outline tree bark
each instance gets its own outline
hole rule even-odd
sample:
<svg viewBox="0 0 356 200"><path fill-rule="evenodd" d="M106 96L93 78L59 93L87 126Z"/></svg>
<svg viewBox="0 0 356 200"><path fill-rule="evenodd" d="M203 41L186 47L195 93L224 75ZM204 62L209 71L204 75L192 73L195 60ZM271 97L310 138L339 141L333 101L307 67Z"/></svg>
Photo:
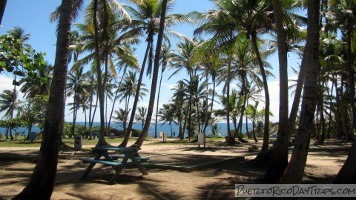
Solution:
<svg viewBox="0 0 356 200"><path fill-rule="evenodd" d="M7 0L3 0L1 1L0 2L0 26L2 23L2 21L6 6Z"/></svg>
<svg viewBox="0 0 356 200"><path fill-rule="evenodd" d="M251 36L254 52L255 52L263 81L263 85L265 96L265 111L264 116L265 124L264 122L263 142L261 152L263 152L267 151L268 147L269 137L269 125L270 105L270 101L268 85L266 72L265 71L261 57L258 47L257 42L257 38L256 33L252 33Z"/></svg>
<svg viewBox="0 0 356 200"><path fill-rule="evenodd" d="M265 179L271 183L275 183L279 180L288 164L288 73L287 69L288 65L287 54L287 49L286 36L282 20L283 15L281 5L279 0L273 0L273 4L274 16L276 26L277 34L278 53L279 61L280 85L280 92L279 121L279 125L277 137L277 140L272 148L273 148L272 160L266 172Z"/></svg>
<svg viewBox="0 0 356 200"><path fill-rule="evenodd" d="M355 184L356 182L356 140L354 140L350 151L348 156L344 164L340 170L335 180L334 179L334 184Z"/></svg>
<svg viewBox="0 0 356 200"><path fill-rule="evenodd" d="M56 175L58 159L58 151L61 140L61 135L63 134L65 102L66 98L65 92L67 76L69 49L69 45L70 33L73 9L73 0L63 0L59 10L60 14L58 29L54 70L46 116L45 119L43 135L39 156L33 173L28 184L21 193L14 197L14 199L50 199L53 189Z"/></svg>
<svg viewBox="0 0 356 200"><path fill-rule="evenodd" d="M158 75L160 63L160 55L162 44L165 25L165 23L167 4L168 0L163 0L162 3L162 9L161 13L159 30L155 55L154 62L154 68L152 76L152 80L150 97L145 125L143 129L142 133L139 138L136 142L135 144L141 147L143 143L146 136L147 136L149 127L151 122L153 112L157 85Z"/></svg>
<svg viewBox="0 0 356 200"><path fill-rule="evenodd" d="M299 127L296 136L296 140L291 159L283 178L282 182L296 184L301 183L304 173L304 169L306 164L310 141L310 137L313 131L314 121L314 116L317 100L317 80L319 72L319 46L320 26L319 21L320 1L308 1L308 6L307 39L305 49L303 56L303 61L305 58L305 71L306 69L305 77L301 110Z"/></svg>

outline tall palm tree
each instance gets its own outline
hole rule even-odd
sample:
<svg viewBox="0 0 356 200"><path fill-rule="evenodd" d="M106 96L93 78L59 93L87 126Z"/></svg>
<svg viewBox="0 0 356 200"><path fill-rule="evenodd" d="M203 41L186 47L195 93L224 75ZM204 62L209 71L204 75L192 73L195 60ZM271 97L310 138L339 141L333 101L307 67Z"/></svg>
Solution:
<svg viewBox="0 0 356 200"><path fill-rule="evenodd" d="M303 95L299 125L295 140L296 140L291 159L283 177L283 181L287 183L301 183L304 174L304 170L307 158L307 154L309 149L310 139L311 133L312 135L314 116L317 99L317 79L319 72L319 48L320 26L319 20L320 20L320 1L308 1L308 27L307 29L308 33L306 45L303 57L303 61L305 58L306 71L303 91Z"/></svg>
<svg viewBox="0 0 356 200"><path fill-rule="evenodd" d="M134 29L141 33L146 35L146 40L147 44L140 71L139 81L137 93L132 107L132 111L128 127L128 131L126 135L128 135L132 127L139 97L138 96L146 66L148 62L147 74L151 74L154 54L153 41L154 43L154 36L159 32L162 18L161 17L161 12L162 14L164 4L167 3L167 8L169 8L173 5L173 1L168 1L152 0L148 1L136 0L128 0L131 2L138 8L136 9L129 7L127 9L135 18L132 23L135 28ZM170 27L174 25L178 22L182 22L186 21L186 17L184 15L174 14L170 14L164 17L166 23L162 38L164 37L168 38L167 34L168 35L183 36L168 29ZM126 146L128 141L125 136L125 140L122 142L121 146ZM150 115L150 109L148 109L148 115ZM156 54L157 52L158 45L156 48ZM157 40L158 43L158 37Z"/></svg>
<svg viewBox="0 0 356 200"><path fill-rule="evenodd" d="M172 100L173 99L174 99L172 103L174 108L174 117L175 117L179 127L178 137L181 139L184 139L185 124L184 122L186 118L187 115L184 115L185 105L186 94L185 92L184 81L182 80L180 80L172 90L174 91Z"/></svg>
<svg viewBox="0 0 356 200"><path fill-rule="evenodd" d="M189 77L189 82L193 80L193 78L197 75L198 69L193 60L193 56L195 48L197 44L196 40L184 39L184 41L179 42L177 45L178 54L174 54L174 58L172 61L172 68L175 69L175 70L170 77L170 78L175 75L182 70L186 71ZM193 109L192 106L192 102L193 94L189 94L188 98L189 98L188 102L189 106L188 125L188 135L190 141L190 137L193 133L192 116Z"/></svg>
<svg viewBox="0 0 356 200"><path fill-rule="evenodd" d="M76 124L77 112L79 109L80 102L84 101L83 96L85 96L89 89L86 80L88 73L83 73L84 69L83 65L82 67L76 68L72 68L68 76L68 81L66 89L67 89L67 96L72 96L73 94L73 105L72 103L73 109L72 107L73 113L73 119L71 131L71 134L74 135L75 125Z"/></svg>
<svg viewBox="0 0 356 200"><path fill-rule="evenodd" d="M166 14L168 4L168 0L162 0L161 5L160 15L159 22L159 27L158 31L156 49L154 58L154 62L152 74L152 78L149 102L148 106L147 115L144 128L143 129L142 133L139 138L139 139L134 143L140 147L141 147L145 139L148 134L148 132L150 125L154 108L155 97L156 93L158 76L160 63L160 54L165 30Z"/></svg>
<svg viewBox="0 0 356 200"><path fill-rule="evenodd" d="M156 108L155 125L155 132L154 137L157 138L157 134L158 118L158 113L160 97L160 93L162 81L163 75L168 64L169 63L174 59L174 53L171 49L170 44L166 43L163 43L162 47L161 56L161 66L162 64L160 79L158 89L158 95L156 104Z"/></svg>
<svg viewBox="0 0 356 200"><path fill-rule="evenodd" d="M36 162L36 166L29 182L21 193L15 196L14 199L50 199L53 190L58 159L58 152L59 146L63 132L64 122L65 92L69 51L68 49L69 45L70 31L73 13L80 8L81 4L76 4L76 8L73 0L63 0L59 10L60 15L59 19L57 35L56 52L53 77L44 125L43 136L40 150L40 154Z"/></svg>

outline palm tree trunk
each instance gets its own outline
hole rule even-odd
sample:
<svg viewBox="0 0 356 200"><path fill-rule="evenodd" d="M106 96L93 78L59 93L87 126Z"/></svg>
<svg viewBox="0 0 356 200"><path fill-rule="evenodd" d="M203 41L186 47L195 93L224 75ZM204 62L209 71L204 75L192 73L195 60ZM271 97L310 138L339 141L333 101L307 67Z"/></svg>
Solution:
<svg viewBox="0 0 356 200"><path fill-rule="evenodd" d="M71 130L71 134L73 137L75 130L76 114L76 106L77 94L76 89L77 91L76 87L76 83L74 87L75 92L74 93L73 108L73 118Z"/></svg>
<svg viewBox="0 0 356 200"><path fill-rule="evenodd" d="M156 106L156 110L155 123L155 131L154 138L157 138L157 134L158 118L159 107L160 93L162 80L165 66L162 66L161 74L160 79L159 85L158 88L158 94Z"/></svg>
<svg viewBox="0 0 356 200"><path fill-rule="evenodd" d="M97 82L97 94L99 98L99 104L100 124L100 135L99 140L96 146L99 146L107 144L104 137L105 135L105 121L104 104L105 106L104 84L102 78L102 73L100 61L100 55L99 50L100 52L99 41L99 28L97 22L97 15L98 9L97 11L98 4L98 0L94 0L94 14L93 21L95 33L95 58L96 62Z"/></svg>
<svg viewBox="0 0 356 200"><path fill-rule="evenodd" d="M309 148L310 138L314 123L314 114L317 101L317 80L319 72L319 46L320 26L319 21L320 1L308 1L308 15L307 40L303 57L304 60L305 58L306 70L304 87L299 127L297 132L295 144L290 162L283 177L283 181L287 183L292 183L296 184L301 182L304 174L304 170L307 158Z"/></svg>
<svg viewBox="0 0 356 200"><path fill-rule="evenodd" d="M119 83L117 87L117 90L116 90L114 98L112 107L109 118L108 126L110 127L111 121L115 106L117 100L117 96L119 91L119 89L121 85L125 74L126 74L127 66L126 64L123 71L123 74Z"/></svg>
<svg viewBox="0 0 356 200"><path fill-rule="evenodd" d="M39 156L37 160L36 166L29 182L22 192L12 199L50 199L53 189L57 169L59 145L61 141L61 135L63 135L65 103L65 93L67 74L68 65L70 29L71 25L73 8L73 0L63 0L59 10L60 14L59 22L58 26L55 62L52 82L50 92L49 100L47 108L47 113L45 119L43 135Z"/></svg>
<svg viewBox="0 0 356 200"><path fill-rule="evenodd" d="M90 100L89 111L88 121L89 125L89 139L92 139L92 122L91 118L92 114L93 98L94 94L93 84L94 74L95 73L91 72L90 90L90 97L89 102Z"/></svg>
<svg viewBox="0 0 356 200"><path fill-rule="evenodd" d="M264 67L261 57L258 47L257 42L257 36L255 32L251 34L252 43L257 59L261 73L261 74L263 81L263 85L265 96L265 106L264 121L265 119L264 125L263 142L261 150L262 153L268 149L269 135L269 122L270 106L270 102L269 91L268 87L267 76Z"/></svg>
<svg viewBox="0 0 356 200"><path fill-rule="evenodd" d="M162 10L160 20L159 32L158 35L156 49L154 63L154 68L152 76L151 92L150 97L145 125L141 135L135 144L136 144L140 147L141 147L148 132L148 131L151 121L153 111L156 92L157 82L160 63L159 61L163 38L165 23L166 12L167 4L168 0L163 0L162 3Z"/></svg>
<svg viewBox="0 0 356 200"><path fill-rule="evenodd" d="M283 174L288 164L288 100L288 70L287 49L286 36L285 31L283 27L282 16L282 11L281 4L280 0L273 0L274 16L277 32L278 52L279 62L280 84L280 95L279 118L279 126L278 130L277 139L273 147L273 151L272 158L271 162L267 170L264 178L271 183L276 183L280 178Z"/></svg>
<svg viewBox="0 0 356 200"><path fill-rule="evenodd" d="M230 89L231 71L232 57L231 53L229 54L228 63L227 81L226 84L227 84L226 89L227 107L226 109L227 111L226 119L227 127L228 143L232 144L234 142L232 136L230 128L230 107L229 103L230 95Z"/></svg>
<svg viewBox="0 0 356 200"><path fill-rule="evenodd" d="M337 177L336 178L333 183L336 184L354 184L356 181L356 169L355 171L356 165L356 161L355 163L356 157L356 140L354 140L350 151L348 156L344 164L338 173Z"/></svg>
<svg viewBox="0 0 356 200"><path fill-rule="evenodd" d="M151 42L153 39L153 34L152 37L148 36L147 41L147 45L144 58L141 69L138 81L137 86L135 97L132 109L131 114L130 120L127 129L127 133L126 131L125 136L123 142L118 146L121 146L126 147L129 140L131 130L133 125L135 114L137 107L138 102L140 94L140 90L142 83L143 76L145 69L146 64L148 57L149 49L150 51Z"/></svg>

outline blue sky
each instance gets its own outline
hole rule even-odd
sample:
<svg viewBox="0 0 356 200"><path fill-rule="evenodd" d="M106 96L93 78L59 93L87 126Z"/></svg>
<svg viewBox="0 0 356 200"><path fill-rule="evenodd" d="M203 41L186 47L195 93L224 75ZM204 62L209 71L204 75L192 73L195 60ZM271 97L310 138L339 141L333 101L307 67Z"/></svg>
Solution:
<svg viewBox="0 0 356 200"><path fill-rule="evenodd" d="M56 23L50 23L49 20L50 13L62 2L59 0L9 0L7 5L3 19L3 23L0 29L0 35L4 34L11 28L18 26L24 29L26 33L31 35L28 43L37 51L47 53L45 58L50 64L54 63L56 36ZM177 0L171 13L187 13L191 11L197 11L204 12L213 9L213 4L208 0ZM171 80L167 80L171 72L167 70L166 76L163 80L160 104L168 103L171 96L172 95L171 88L180 78L185 77L184 73L179 76ZM278 121L278 108L279 88L278 80L270 78L271 109L275 116L271 119L274 121ZM0 80L0 92L5 89L10 89L14 86L11 85L12 80L11 76L2 74ZM176 28L176 30L192 38L192 33L195 28L190 25L184 25ZM273 71L278 79L278 74L277 65L278 61L276 56L272 56L269 61L275 69ZM143 56L142 54L143 50L136 51L136 54L141 62ZM66 121L71 121L71 115L67 109L65 117ZM140 106L147 106L148 99L145 99L140 102ZM150 81L146 80L145 84L147 88L150 88ZM298 67L294 58L294 62L290 65L294 67ZM80 115L78 121L84 121L83 115ZM141 45L138 49L144 49L146 45ZM68 97L67 102L72 101ZM172 46L176 46L173 43Z"/></svg>

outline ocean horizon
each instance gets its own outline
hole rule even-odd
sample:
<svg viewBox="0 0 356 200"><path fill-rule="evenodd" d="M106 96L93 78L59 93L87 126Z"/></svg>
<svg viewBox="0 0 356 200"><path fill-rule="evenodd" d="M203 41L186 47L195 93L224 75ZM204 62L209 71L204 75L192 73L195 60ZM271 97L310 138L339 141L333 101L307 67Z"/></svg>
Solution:
<svg viewBox="0 0 356 200"><path fill-rule="evenodd" d="M177 137L179 132L179 128L177 124L172 123L171 127L168 123L157 123L157 136L158 134L158 137L160 132L164 132L169 136ZM217 123L217 135L219 135L223 137L227 135L227 124L225 123ZM156 123L152 122L149 128L148 135L150 137L154 137L155 131L155 124ZM119 130L123 130L123 128L122 123L114 122L113 122L109 125L112 127ZM15 132L28 134L27 133L28 131L26 127L15 128ZM142 130L142 123L136 122L138 123L134 123L133 128L134 129L138 130ZM212 128L211 126L208 126L206 130L206 135L209 136L213 135ZM40 132L40 130L37 126L33 126L32 129L33 132ZM244 122L242 128L242 133L245 134L246 132L246 125ZM95 127L100 126L100 122L93 122L93 127ZM248 122L248 131L252 131L252 124ZM5 133L6 129L2 127L0 127L0 133ZM76 122L76 124L84 126L86 122ZM234 123L230 123L230 127L232 131L234 129L233 124ZM69 123L71 122L66 122ZM87 125L88 127L88 122Z"/></svg>

